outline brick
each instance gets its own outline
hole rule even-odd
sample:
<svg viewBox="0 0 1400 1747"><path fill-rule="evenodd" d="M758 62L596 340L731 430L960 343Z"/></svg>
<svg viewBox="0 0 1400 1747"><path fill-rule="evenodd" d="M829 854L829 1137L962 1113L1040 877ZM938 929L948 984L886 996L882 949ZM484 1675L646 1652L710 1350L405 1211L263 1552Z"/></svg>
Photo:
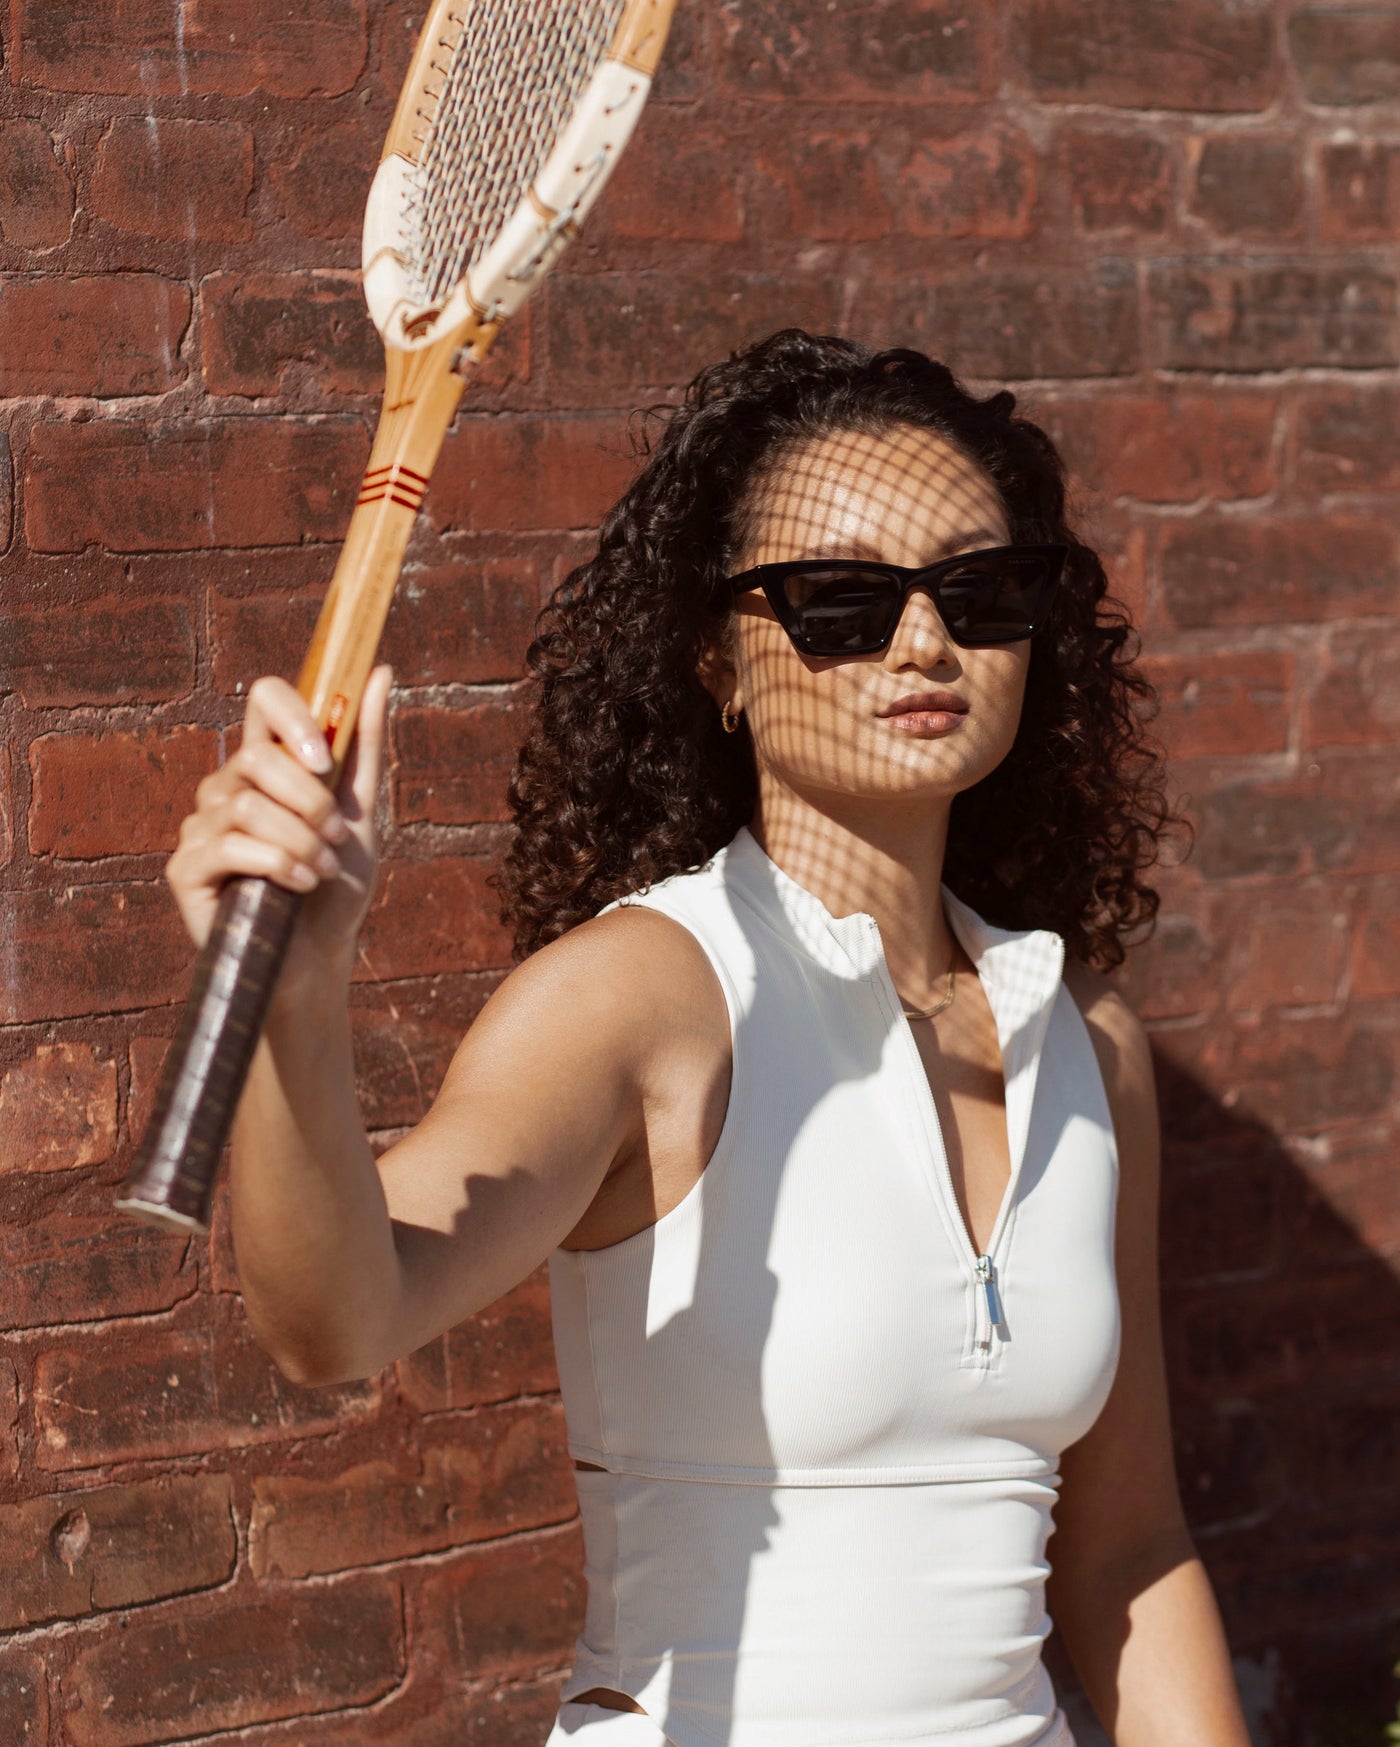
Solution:
<svg viewBox="0 0 1400 1747"><path fill-rule="evenodd" d="M1164 1261L1169 1264L1169 1282L1174 1289L1208 1280L1236 1278L1247 1272L1262 1276L1275 1271L1282 1259L1287 1197L1276 1159L1255 1153L1202 1164L1197 1160L1182 1160L1178 1169L1163 1174L1162 1215Z"/></svg>
<svg viewBox="0 0 1400 1747"><path fill-rule="evenodd" d="M187 1328L125 1324L78 1336L50 1337L34 1359L38 1467L48 1470L66 1470L125 1460L153 1460L324 1434L365 1422L377 1412L380 1390L376 1379L311 1390L288 1382L239 1320L219 1327Z"/></svg>
<svg viewBox="0 0 1400 1747"><path fill-rule="evenodd" d="M0 746L0 868L5 867L11 858L14 839L13 821L14 817L14 803L10 756L8 748Z"/></svg>
<svg viewBox="0 0 1400 1747"><path fill-rule="evenodd" d="M1036 155L1028 137L1018 130L999 129L940 139L927 138L918 142L898 178L899 201L896 209L899 228L911 236L942 240L959 238L1020 239L1033 234L1036 197Z"/></svg>
<svg viewBox="0 0 1400 1747"><path fill-rule="evenodd" d="M53 137L39 122L14 116L0 123L0 153L7 170L0 191L0 240L19 248L39 251L57 247L69 240L74 210L74 188L56 153Z"/></svg>
<svg viewBox="0 0 1400 1747"><path fill-rule="evenodd" d="M148 427L129 420L38 425L31 438L27 469L26 530L33 551L74 552L91 543L119 552L156 552L287 544L336 539L343 534L368 454L368 438L359 420L299 420L246 417ZM83 494L71 490L76 476L89 482Z"/></svg>
<svg viewBox="0 0 1400 1747"><path fill-rule="evenodd" d="M471 700L449 711L439 707L400 710L393 721L393 740L396 758L392 773L393 813L398 822L422 821L439 825L509 820L511 815L506 796L507 785L530 718L526 700L508 694Z"/></svg>
<svg viewBox="0 0 1400 1747"><path fill-rule="evenodd" d="M872 287L865 314L881 343L923 345L950 362L959 374L999 380L1062 376L1076 378L1112 376L1139 368L1140 352L1136 271L1130 263L1115 260L1088 264L1072 272L1052 269L981 271L925 287L916 283L893 289Z"/></svg>
<svg viewBox="0 0 1400 1747"><path fill-rule="evenodd" d="M1192 1533L1206 1535L1221 1525L1256 1520L1285 1502L1289 1477L1286 1432L1251 1404L1230 1402L1219 1405L1210 1416L1194 1417L1175 1431L1174 1443L1177 1466L1183 1478L1182 1500Z"/></svg>
<svg viewBox="0 0 1400 1747"><path fill-rule="evenodd" d="M1121 229L1153 235L1166 228L1173 212L1176 176L1172 151L1166 142L1147 134L1067 129L1057 136L1055 144L1056 182L1068 188L1076 221L1082 230L1092 234Z"/></svg>
<svg viewBox="0 0 1400 1747"><path fill-rule="evenodd" d="M17 1629L56 1619L72 1619L213 1586L231 1577L238 1553L228 1475L172 1476L139 1484L56 1494L0 1509L0 1555L9 1576L0 1600L0 1629ZM150 1531L159 1522L159 1536Z"/></svg>
<svg viewBox="0 0 1400 1747"><path fill-rule="evenodd" d="M306 380L322 391L368 393L383 388L383 349L367 311L357 273L317 272L311 273L217 274L202 281L200 292L204 384L209 394L277 395Z"/></svg>
<svg viewBox="0 0 1400 1747"><path fill-rule="evenodd" d="M641 396L665 394L687 381L695 371L741 345L783 326L800 325L818 332L835 332L841 313L838 283L831 276L801 277L790 274L691 274L676 282L653 275L555 275L545 295L553 391L575 405L635 405ZM615 452L624 446L620 420L606 442ZM542 476L552 481L557 475L547 467Z"/></svg>
<svg viewBox="0 0 1400 1747"><path fill-rule="evenodd" d="M632 146L619 163L587 224L590 242L614 237L623 239L731 243L742 241L746 210L738 163L714 151L708 139L698 137L688 117L676 120L654 99L645 110ZM676 44L668 40L668 57Z"/></svg>
<svg viewBox="0 0 1400 1747"><path fill-rule="evenodd" d="M397 1363L398 1388L406 1400L422 1413L429 1414L511 1400L517 1396L550 1393L558 1388L552 1341L547 1273L541 1267L495 1304Z"/></svg>
<svg viewBox="0 0 1400 1747"><path fill-rule="evenodd" d="M1178 0L1172 5L1122 5L1116 0L1019 0L1012 10L1011 33L1036 95L1044 99L1122 107L1198 111L1253 111L1267 107L1278 87L1272 8L1262 0Z"/></svg>
<svg viewBox="0 0 1400 1747"><path fill-rule="evenodd" d="M882 187L880 170L871 136L864 132L818 132L793 134L789 128L756 162L756 181L764 200L755 222L764 229L815 241L871 241L889 236L895 221Z"/></svg>
<svg viewBox="0 0 1400 1747"><path fill-rule="evenodd" d="M1224 944L1222 975L1227 1009L1238 1013L1331 1003L1338 998L1349 943L1348 914L1340 895L1327 884L1305 885L1291 880L1286 888L1261 898L1260 891L1224 894L1215 914L1215 934Z"/></svg>
<svg viewBox="0 0 1400 1747"><path fill-rule="evenodd" d="M1352 1499L1367 1491L1390 1492L1395 1472L1400 1472L1400 1417L1395 1413L1393 1389L1354 1387L1320 1391L1312 1399L1313 1419L1312 1433L1302 1446L1304 1480L1313 1495Z"/></svg>
<svg viewBox="0 0 1400 1747"><path fill-rule="evenodd" d="M14 504L14 482L12 450L7 433L0 436L0 554L9 550L13 534Z"/></svg>
<svg viewBox="0 0 1400 1747"><path fill-rule="evenodd" d="M14 1747L43 1747L49 1739L48 1685L42 1660L24 1650L13 1648L0 1654L0 1715L5 1717Z"/></svg>
<svg viewBox="0 0 1400 1747"><path fill-rule="evenodd" d="M1143 659L1143 669L1160 694L1161 712L1150 729L1174 758L1252 756L1287 751L1295 670L1292 653L1267 650L1232 650L1184 655L1161 653Z"/></svg>
<svg viewBox="0 0 1400 1747"><path fill-rule="evenodd" d="M995 22L989 11L969 9L950 0L852 0L838 8L813 13L779 0L757 0L741 8L724 8L722 19L726 35L721 73L729 87L741 95L765 98L797 97L809 102L926 103L974 99L992 94L995 64Z"/></svg>
<svg viewBox="0 0 1400 1747"><path fill-rule="evenodd" d="M51 606L13 607L4 615L0 646L0 690L16 689L27 708L95 703L153 703L187 696L193 687L195 668L194 632L188 608L182 601L154 598L137 601L83 602L79 610L67 611Z"/></svg>
<svg viewBox="0 0 1400 1747"><path fill-rule="evenodd" d="M510 964L510 937L498 918L500 898L486 883L494 865L478 857L462 856L421 863L389 862L381 867L378 887L361 933L355 979L376 981L502 967Z"/></svg>
<svg viewBox="0 0 1400 1747"><path fill-rule="evenodd" d="M1273 456L1279 402L1274 396L1216 391L1207 393L1164 388L1151 395L1130 394L1038 402L1033 412L1054 436L1072 470L1097 493L1155 503L1189 503L1201 498L1233 499L1262 496L1277 487Z"/></svg>
<svg viewBox="0 0 1400 1747"><path fill-rule="evenodd" d="M1400 363L1396 329L1396 280L1394 274L1368 264L1212 260L1156 263L1149 272L1149 306L1159 363L1168 368L1251 372L1319 366L1366 368Z"/></svg>
<svg viewBox="0 0 1400 1747"><path fill-rule="evenodd" d="M1389 625L1361 629L1339 626L1332 630L1309 672L1303 711L1303 744L1309 748L1327 746L1362 746L1395 744L1400 737L1400 629Z"/></svg>
<svg viewBox="0 0 1400 1747"><path fill-rule="evenodd" d="M298 119L294 129L284 135L268 164L267 178L274 197L277 216L305 238L353 240L357 247L361 236L365 205L383 138L369 136L363 121L338 122L318 127L310 117Z"/></svg>
<svg viewBox="0 0 1400 1747"><path fill-rule="evenodd" d="M1351 993L1357 999L1373 999L1400 996L1400 889L1392 882L1377 885L1367 891L1357 917L1353 939L1349 977Z"/></svg>
<svg viewBox="0 0 1400 1747"><path fill-rule="evenodd" d="M637 461L627 452L620 418L566 415L553 417L462 417L446 440L425 505L428 516L435 528L464 530L592 527L630 481Z"/></svg>
<svg viewBox="0 0 1400 1747"><path fill-rule="evenodd" d="M247 212L254 181L253 134L243 123L125 116L115 119L100 146L88 185L88 205L94 217L125 231L159 240L184 242L245 240L253 234L253 223Z"/></svg>
<svg viewBox="0 0 1400 1747"><path fill-rule="evenodd" d="M429 1665L471 1669L477 1678L489 1683L537 1674L565 1663L583 1618L583 1590L577 1530L531 1540L471 1550L453 1556L417 1580L417 1617L422 1620L423 1655Z"/></svg>
<svg viewBox="0 0 1400 1747"><path fill-rule="evenodd" d="M96 16L79 0L17 0L11 37L12 75L19 83L69 91L151 96L245 95L258 90L284 97L330 96L351 89L364 65L367 51L366 0L307 0L296 9L297 29L290 29L286 6L279 0L183 0L174 7L153 9L143 0L109 0Z"/></svg>
<svg viewBox="0 0 1400 1747"><path fill-rule="evenodd" d="M1390 243L1400 227L1400 144L1388 140L1323 145L1319 152L1319 174L1321 185L1321 234L1325 241L1345 243Z"/></svg>
<svg viewBox="0 0 1400 1747"><path fill-rule="evenodd" d="M1174 909L1165 906L1149 939L1131 952L1117 982L1144 1022L1198 1015L1218 1006L1218 983L1213 942L1208 939L1198 918L1179 905Z"/></svg>
<svg viewBox="0 0 1400 1747"><path fill-rule="evenodd" d="M9 977L0 986L0 1023L30 1023L40 1020L127 1010L172 1002L182 993L189 973L191 951L168 893L153 884L118 883L0 894L0 937L7 941Z"/></svg>
<svg viewBox="0 0 1400 1747"><path fill-rule="evenodd" d="M123 1629L81 1641L63 1685L69 1704L64 1724L74 1747L149 1747L199 1734L368 1705L390 1693L402 1676L405 1651L398 1585L377 1573L307 1590L260 1592L167 1604L128 1618Z"/></svg>
<svg viewBox="0 0 1400 1747"><path fill-rule="evenodd" d="M1268 1283L1254 1280L1231 1287L1216 1286L1196 1303L1177 1308L1175 1342L1182 1354L1181 1381L1208 1391L1226 1387L1236 1398L1268 1388L1297 1388L1302 1381L1335 1375L1366 1361L1395 1337L1393 1295L1371 1291L1368 1282L1374 1267L1364 1265L1326 1275L1312 1275L1303 1291L1296 1277Z"/></svg>
<svg viewBox="0 0 1400 1747"><path fill-rule="evenodd" d="M256 1576L302 1577L416 1556L570 1520L576 1514L576 1497L565 1453L563 1411L555 1404L491 1409L465 1418L457 1416L427 1435L420 1463L408 1468L383 1459L359 1464L323 1479L279 1474L254 1479L248 1563Z"/></svg>
<svg viewBox="0 0 1400 1747"><path fill-rule="evenodd" d="M383 650L385 659L392 662L397 683L407 686L516 680L524 674L524 656L532 639L541 590L540 561L533 557L477 558L473 556L449 563L409 564L402 575L386 628Z"/></svg>
<svg viewBox="0 0 1400 1747"><path fill-rule="evenodd" d="M0 1329L25 1329L166 1311L192 1296L198 1287L193 1247L172 1244L166 1235L130 1221L114 1219L110 1214L95 1219L67 1210L54 1218L31 1217L21 1226L0 1228L0 1262L7 1288L0 1302Z"/></svg>
<svg viewBox="0 0 1400 1747"><path fill-rule="evenodd" d="M92 1045L68 1042L36 1045L34 1053L7 1069L0 1078L0 1172L67 1170L103 1162L112 1157L116 1141L117 1101L117 1068Z"/></svg>
<svg viewBox="0 0 1400 1747"><path fill-rule="evenodd" d="M356 986L351 997L357 1093L365 1125L370 1131L410 1126L421 1120L439 1089L448 1066L467 1029L502 978L496 972L452 978L434 978L419 986L396 984L391 991L368 983Z"/></svg>
<svg viewBox="0 0 1400 1747"><path fill-rule="evenodd" d="M1393 531L1379 522L1335 515L1330 517L1196 518L1163 527L1160 561L1162 596L1171 623L1182 626L1309 622L1388 612L1393 602L1393 568L1397 543Z"/></svg>
<svg viewBox="0 0 1400 1747"><path fill-rule="evenodd" d="M11 1481L18 1478L20 1465L19 1431L19 1388L16 1367L10 1359L0 1358L0 1479Z"/></svg>
<svg viewBox="0 0 1400 1747"><path fill-rule="evenodd" d="M190 300L187 287L148 274L121 274L73 278L21 275L0 276L0 344L5 392L11 396L119 396L162 393L183 380L185 372L177 353L189 318Z"/></svg>
<svg viewBox="0 0 1400 1747"><path fill-rule="evenodd" d="M1200 833L1194 860L1206 880L1266 874L1281 877L1320 872L1393 873L1400 869L1400 776L1393 770L1393 757L1321 754L1296 778L1236 783L1210 776L1199 805Z"/></svg>
<svg viewBox="0 0 1400 1747"><path fill-rule="evenodd" d="M1290 48L1308 99L1317 104L1347 106L1400 99L1400 18L1391 5L1304 5L1292 14L1287 22Z"/></svg>
<svg viewBox="0 0 1400 1747"><path fill-rule="evenodd" d="M214 676L217 689L226 696L242 695L257 676L272 673L293 681L311 640L324 596L324 586L293 592L279 590L231 598L215 595L212 602Z"/></svg>
<svg viewBox="0 0 1400 1747"><path fill-rule="evenodd" d="M1218 136L1201 141L1190 205L1192 213L1222 235L1289 237L1297 235L1302 227L1304 196L1303 168L1298 145L1295 139L1254 135Z"/></svg>
<svg viewBox="0 0 1400 1747"><path fill-rule="evenodd" d="M196 784L218 764L218 735L212 730L187 725L165 731L141 730L103 734L67 733L42 736L31 743L32 797L29 818L29 842L32 853L76 859L174 850L182 817L191 810Z"/></svg>
<svg viewBox="0 0 1400 1747"><path fill-rule="evenodd" d="M1394 437L1400 426L1400 394L1393 385L1348 385L1344 387L1327 385L1308 390L1301 401L1298 416L1298 478L1301 485L1320 493L1355 491L1400 492L1400 448Z"/></svg>

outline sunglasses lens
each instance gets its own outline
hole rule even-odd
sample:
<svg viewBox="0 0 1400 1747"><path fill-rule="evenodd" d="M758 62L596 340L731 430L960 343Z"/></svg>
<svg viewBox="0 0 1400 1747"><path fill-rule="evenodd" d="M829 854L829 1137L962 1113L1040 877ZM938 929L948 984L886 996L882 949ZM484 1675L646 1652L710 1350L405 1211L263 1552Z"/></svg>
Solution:
<svg viewBox="0 0 1400 1747"><path fill-rule="evenodd" d="M817 655L839 655L867 652L879 647L893 629L899 606L899 591L892 578L882 572L845 569L813 567L784 577L784 596L798 620L808 652Z"/></svg>
<svg viewBox="0 0 1400 1747"><path fill-rule="evenodd" d="M1031 636L1052 565L1044 554L1011 552L992 555L972 555L967 564L944 574L939 581L940 610L952 636L968 645L1005 643Z"/></svg>

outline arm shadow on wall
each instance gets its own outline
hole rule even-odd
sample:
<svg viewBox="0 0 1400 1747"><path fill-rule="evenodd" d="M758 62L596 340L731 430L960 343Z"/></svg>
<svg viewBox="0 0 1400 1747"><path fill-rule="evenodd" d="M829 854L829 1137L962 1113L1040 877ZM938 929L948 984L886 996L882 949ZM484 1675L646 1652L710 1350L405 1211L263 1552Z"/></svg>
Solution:
<svg viewBox="0 0 1400 1747"><path fill-rule="evenodd" d="M1255 1747L1379 1747L1398 1711L1393 1666L1400 1656L1400 1265L1378 1253L1328 1201L1264 1121L1235 1109L1158 1049L1155 1055L1163 1134L1161 1234L1162 1308L1179 1480L1196 1545L1217 1590ZM1080 1747L1108 1747L1053 1632L1046 1656ZM1330 1163L1345 1169L1340 1143Z"/></svg>

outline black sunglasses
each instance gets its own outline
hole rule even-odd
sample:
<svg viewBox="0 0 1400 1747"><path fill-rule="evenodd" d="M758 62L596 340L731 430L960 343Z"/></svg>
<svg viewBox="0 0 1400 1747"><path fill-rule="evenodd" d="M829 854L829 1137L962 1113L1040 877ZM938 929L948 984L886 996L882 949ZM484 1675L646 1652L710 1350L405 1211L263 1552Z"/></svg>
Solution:
<svg viewBox="0 0 1400 1747"><path fill-rule="evenodd" d="M1012 643L1029 637L1038 629L1053 588L1061 576L1070 549L1063 545L1018 545L973 551L919 569L856 559L806 559L760 565L727 580L736 594L760 587L797 650L816 657L875 653L884 650L892 639L911 590L927 587L953 641L964 647L976 647Z"/></svg>

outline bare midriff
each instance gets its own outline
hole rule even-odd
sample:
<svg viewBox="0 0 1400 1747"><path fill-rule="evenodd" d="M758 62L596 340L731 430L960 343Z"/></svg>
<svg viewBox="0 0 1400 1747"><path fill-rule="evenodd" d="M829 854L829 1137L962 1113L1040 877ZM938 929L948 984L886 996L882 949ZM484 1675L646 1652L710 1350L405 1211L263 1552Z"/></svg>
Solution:
<svg viewBox="0 0 1400 1747"><path fill-rule="evenodd" d="M643 1708L629 1696L610 1689L600 1689L594 1688L577 1695L571 1702L595 1704L602 1707L642 1714L646 1714ZM577 1469L592 1471L604 1471L600 1465L585 1462L575 1459L572 1465Z"/></svg>

